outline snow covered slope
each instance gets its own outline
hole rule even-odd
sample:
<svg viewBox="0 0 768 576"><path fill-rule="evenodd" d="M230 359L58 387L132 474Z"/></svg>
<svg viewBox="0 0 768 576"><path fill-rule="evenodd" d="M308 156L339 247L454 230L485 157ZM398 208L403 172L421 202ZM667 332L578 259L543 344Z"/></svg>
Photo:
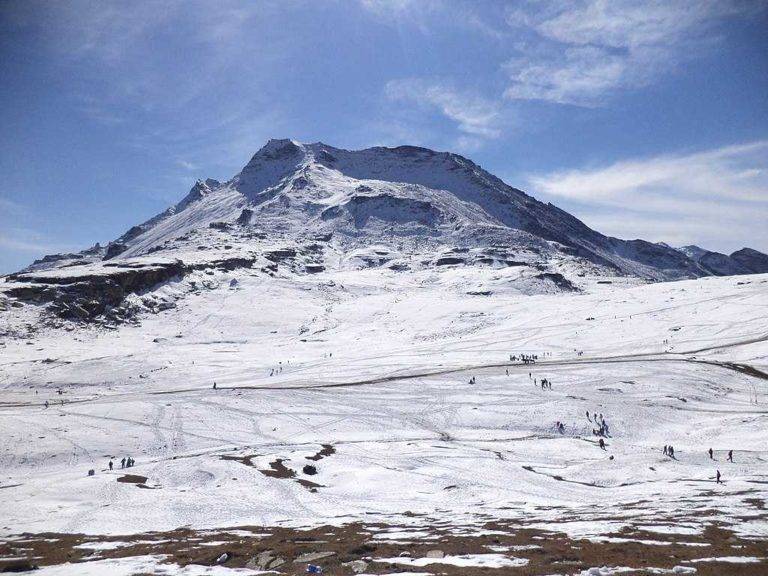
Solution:
<svg viewBox="0 0 768 576"><path fill-rule="evenodd" d="M0 423L2 532L132 534L178 528L340 524L364 518L377 523L439 522L453 531L481 519L503 519L592 539L634 525L702 534L713 521L747 538L766 538L768 519L749 502L765 501L768 466L766 412L768 357L767 276L712 278L649 284L631 278L589 279L580 292L549 291L521 267L439 267L402 273L385 267L353 268L271 277L253 269L197 270L158 289L165 297L198 286L177 307L109 331L90 325L41 329L28 338L0 338ZM133 456L147 490L118 480L127 472L107 469L108 457ZM602 414L610 426L606 451L598 447L593 415ZM509 359L522 353L539 355L533 366ZM667 443L676 446L676 460L661 454ZM13 312L32 322L30 306ZM727 483L717 486L712 478L719 468ZM315 476L301 472L309 461L318 468ZM538 385L543 377L554 382L551 391ZM735 463L725 461L729 449L735 450Z"/></svg>

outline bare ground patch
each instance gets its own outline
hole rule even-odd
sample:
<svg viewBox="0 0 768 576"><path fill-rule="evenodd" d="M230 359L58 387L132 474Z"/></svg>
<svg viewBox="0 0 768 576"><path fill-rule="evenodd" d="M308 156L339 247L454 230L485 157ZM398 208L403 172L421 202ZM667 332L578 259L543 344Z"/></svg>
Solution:
<svg viewBox="0 0 768 576"><path fill-rule="evenodd" d="M528 575L575 574L594 566L620 566L638 569L660 568L670 569L676 566L695 566L698 576L768 574L765 543L739 536L725 526L718 524L706 525L699 534L671 534L628 528L598 538L570 538L553 522L549 530L530 527L524 523L498 520L470 526L455 526L444 523L437 524L413 513L409 524L353 523L341 526L322 526L306 530L282 527L243 526L214 530L181 529L128 536L90 536L79 534L22 534L0 543L0 570L150 554L167 555L166 561L184 566L190 564L213 565L222 554L227 553L226 567L257 567L260 560L268 559L276 573L293 574L310 558L316 558L327 573L350 575L365 562L365 573L381 574L411 570L402 563L378 562L374 559L403 557L418 558L433 557L434 562L418 570L453 576L479 576L491 573ZM494 553L525 561L525 565L494 568L475 566L454 566L440 561L439 555L454 556ZM722 561L692 562L697 559L731 557L761 557L759 562L739 564ZM675 520L667 518L658 520L674 527ZM97 545L110 542L122 543L115 547ZM397 540L384 538L395 533ZM96 547L88 550L89 542Z"/></svg>

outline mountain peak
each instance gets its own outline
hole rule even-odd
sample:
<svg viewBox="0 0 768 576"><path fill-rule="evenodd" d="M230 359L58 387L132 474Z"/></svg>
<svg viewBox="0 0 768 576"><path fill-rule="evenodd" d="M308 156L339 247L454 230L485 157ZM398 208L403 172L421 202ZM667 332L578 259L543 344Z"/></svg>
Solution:
<svg viewBox="0 0 768 576"><path fill-rule="evenodd" d="M679 251L685 254L690 258L695 261L699 261L703 256L710 252L709 250L700 247L696 245L687 245L679 248Z"/></svg>
<svg viewBox="0 0 768 576"><path fill-rule="evenodd" d="M261 158L278 159L295 154L304 152L305 148L304 144L292 139L270 139L262 148L257 151L253 158Z"/></svg>
<svg viewBox="0 0 768 576"><path fill-rule="evenodd" d="M309 160L306 146L298 141L287 139L270 139L263 147L256 152L245 167L232 181L235 187L248 198L252 199L256 195L276 185L284 178L302 168Z"/></svg>

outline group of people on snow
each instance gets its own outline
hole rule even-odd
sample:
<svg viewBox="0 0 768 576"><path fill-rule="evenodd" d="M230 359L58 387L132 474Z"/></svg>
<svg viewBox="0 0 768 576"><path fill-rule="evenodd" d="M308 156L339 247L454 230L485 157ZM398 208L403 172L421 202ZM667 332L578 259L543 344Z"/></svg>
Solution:
<svg viewBox="0 0 768 576"><path fill-rule="evenodd" d="M136 461L131 457L123 457L120 462L121 466L120 465L121 469L133 467ZM114 462L112 458L110 458L108 463L108 467L111 472L114 468ZM94 475L90 473L92 471L89 471L89 475Z"/></svg>
<svg viewBox="0 0 768 576"><path fill-rule="evenodd" d="M277 367L271 369L270 372L270 376L273 376L282 373L283 369L283 366L282 361L279 361ZM287 362L290 363L290 361ZM332 357L332 352L331 355Z"/></svg>
<svg viewBox="0 0 768 576"><path fill-rule="evenodd" d="M602 413L593 412L592 417L587 409L586 414L588 421L593 422L599 427L595 429L593 427L593 435L598 436L604 437L609 435L609 427L606 419L604 418ZM591 418L594 417L594 420Z"/></svg>
<svg viewBox="0 0 768 576"><path fill-rule="evenodd" d="M134 466L135 464L135 460L131 457L123 457L120 462L121 462L121 469L124 468L129 468ZM110 459L110 471L112 468L112 462Z"/></svg>

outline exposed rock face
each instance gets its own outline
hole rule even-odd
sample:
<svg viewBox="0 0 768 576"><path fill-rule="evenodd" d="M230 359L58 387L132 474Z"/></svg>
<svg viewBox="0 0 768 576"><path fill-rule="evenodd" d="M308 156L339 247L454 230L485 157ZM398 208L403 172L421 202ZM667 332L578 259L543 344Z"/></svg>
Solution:
<svg viewBox="0 0 768 576"><path fill-rule="evenodd" d="M440 258L435 261L435 265L439 266L464 264L465 260L461 258L457 257L448 256Z"/></svg>
<svg viewBox="0 0 768 576"><path fill-rule="evenodd" d="M559 273L543 273L538 275L535 277L542 280L546 280L551 282L560 289L569 292L578 291L578 288L569 280Z"/></svg>
<svg viewBox="0 0 768 576"><path fill-rule="evenodd" d="M23 273L9 275L10 285L5 290L6 295L27 303L50 304L49 310L61 318L75 320L88 320L104 314L121 317L130 315L131 310L122 307L127 296L131 294L143 294L170 280L179 280L191 271L208 269L231 270L251 267L256 259L241 257L218 259L199 264L186 264L180 260L139 263L107 263L97 270L90 270L87 266L66 275ZM169 303L150 299L144 300L149 308L157 312L173 306Z"/></svg>
<svg viewBox="0 0 768 576"><path fill-rule="evenodd" d="M721 253L715 252L693 245L689 245L678 249L696 262L709 274L722 276L768 272L768 255L749 248L744 248L733 253L729 256Z"/></svg>
<svg viewBox="0 0 768 576"><path fill-rule="evenodd" d="M752 273L768 273L768 255L749 248L743 248L730 254L730 258L738 262Z"/></svg>
<svg viewBox="0 0 768 576"><path fill-rule="evenodd" d="M713 274L722 276L726 275L747 274L751 273L750 269L744 266L739 262L724 254L713 252L708 252L699 258L699 264L705 269Z"/></svg>
<svg viewBox="0 0 768 576"><path fill-rule="evenodd" d="M11 275L11 279L18 284L7 289L7 294L22 301L38 303L52 303L51 310L61 318L82 320L86 320L105 313L108 309L119 307L128 295L141 293L173 278L180 277L184 274L185 268L181 261L165 263L157 263L145 266L115 267L107 273L86 273L61 276L26 274Z"/></svg>
<svg viewBox="0 0 768 576"><path fill-rule="evenodd" d="M40 259L36 260L22 271L26 272L37 271L70 266L86 264L92 262L100 261L107 250L98 243L87 249L77 253L68 253L47 255Z"/></svg>
<svg viewBox="0 0 768 576"><path fill-rule="evenodd" d="M237 224L242 226L246 226L250 223L253 216L253 210L247 209L243 209L240 215L237 219Z"/></svg>
<svg viewBox="0 0 768 576"><path fill-rule="evenodd" d="M126 250L128 247L126 244L118 242L113 242L108 245L106 253L104 257L105 261L111 259L117 256ZM133 228L130 230L134 230Z"/></svg>

